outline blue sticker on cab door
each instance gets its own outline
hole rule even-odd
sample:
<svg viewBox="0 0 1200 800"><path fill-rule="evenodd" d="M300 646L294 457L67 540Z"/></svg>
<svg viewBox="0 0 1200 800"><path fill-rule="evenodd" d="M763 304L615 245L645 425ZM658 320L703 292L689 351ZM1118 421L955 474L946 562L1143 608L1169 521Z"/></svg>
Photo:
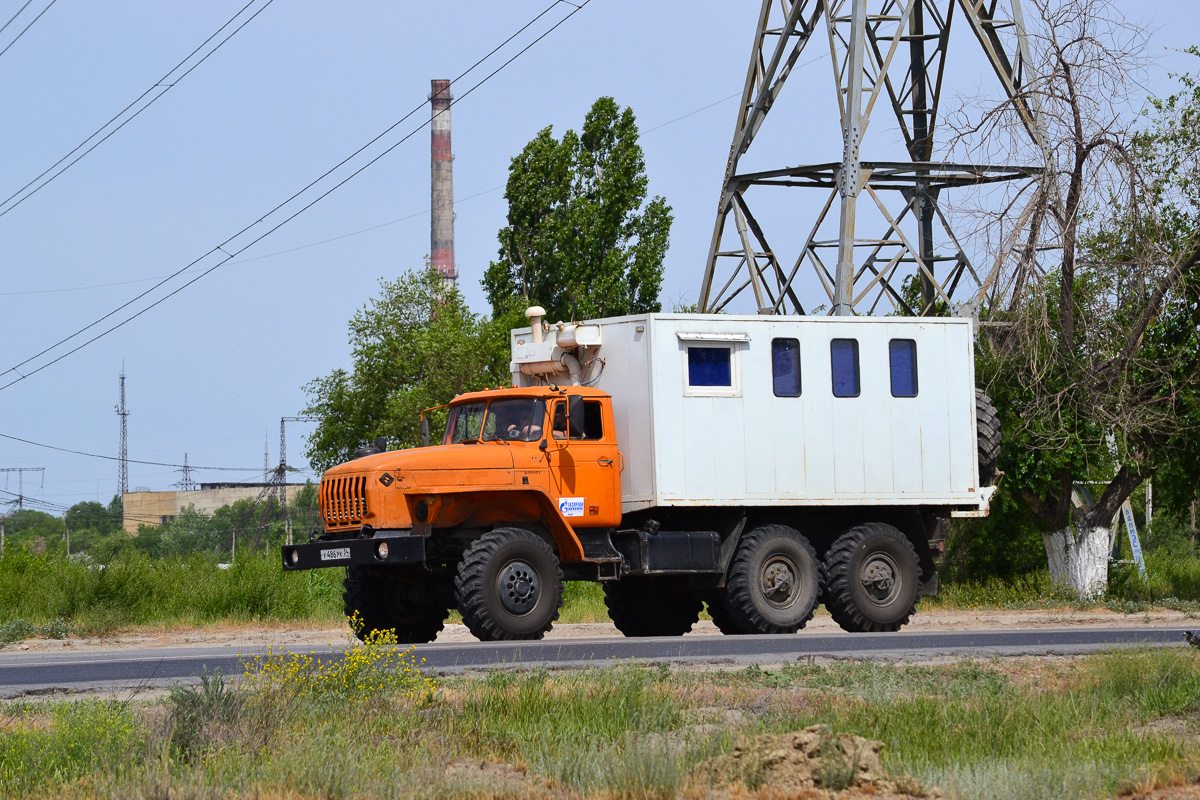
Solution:
<svg viewBox="0 0 1200 800"><path fill-rule="evenodd" d="M561 497L558 502L560 513L565 517L583 517L585 512L585 497Z"/></svg>

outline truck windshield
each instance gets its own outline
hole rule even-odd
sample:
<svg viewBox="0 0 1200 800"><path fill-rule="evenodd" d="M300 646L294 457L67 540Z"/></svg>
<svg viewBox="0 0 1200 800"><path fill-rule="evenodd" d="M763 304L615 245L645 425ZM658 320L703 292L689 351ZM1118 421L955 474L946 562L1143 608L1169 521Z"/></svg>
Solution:
<svg viewBox="0 0 1200 800"><path fill-rule="evenodd" d="M545 404L542 399L532 398L513 398L492 401L489 406L482 437L483 441L503 440L528 442L541 440L545 418Z"/></svg>
<svg viewBox="0 0 1200 800"><path fill-rule="evenodd" d="M452 406L442 444L453 444L471 440L494 441L541 441L545 417L545 401L535 398L513 398L495 400L490 403L478 402Z"/></svg>
<svg viewBox="0 0 1200 800"><path fill-rule="evenodd" d="M468 439L479 440L486 407L486 402L476 402L452 407L450 411L443 443L448 444L458 443Z"/></svg>

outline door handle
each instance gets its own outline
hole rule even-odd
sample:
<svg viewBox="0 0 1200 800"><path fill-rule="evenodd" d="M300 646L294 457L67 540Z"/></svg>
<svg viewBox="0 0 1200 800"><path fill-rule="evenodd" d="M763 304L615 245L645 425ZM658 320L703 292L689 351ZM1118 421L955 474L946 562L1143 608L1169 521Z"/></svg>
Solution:
<svg viewBox="0 0 1200 800"><path fill-rule="evenodd" d="M600 465L605 466L612 466L613 462L613 459L610 458L606 459L600 459L596 462Z"/></svg>

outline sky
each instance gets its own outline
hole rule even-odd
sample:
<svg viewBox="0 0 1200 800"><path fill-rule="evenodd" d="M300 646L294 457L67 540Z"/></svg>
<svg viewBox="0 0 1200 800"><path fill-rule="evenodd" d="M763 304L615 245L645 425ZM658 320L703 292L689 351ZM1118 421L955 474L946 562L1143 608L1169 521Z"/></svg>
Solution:
<svg viewBox="0 0 1200 800"><path fill-rule="evenodd" d="M429 248L429 80L456 77L548 7L552 0L412 2L253 0L234 26L261 12L187 75L169 71L247 5L248 0L166 3L149 0L0 0L0 83L0 199L14 194L142 94L159 99L26 201L0 205L0 371L0 424L2 435L109 458L89 457L0 438L0 468L44 467L23 477L29 506L55 510L85 499L107 503L118 488L118 377L126 374L129 454L130 463L130 488L169 489L182 478L174 464L227 468L194 470L194 481L261 480L264 446L277 464L280 417L298 414L306 404L305 383L350 363L346 321L388 280L421 265ZM661 298L666 309L697 300L757 14L756 3L592 0L583 7L561 2L452 89L456 254L462 292L475 312L490 311L479 283L505 220L503 189L510 159L542 128L578 128L595 98L608 94L637 114L652 194L665 196L675 215ZM826 46L800 61L743 169L840 160L841 142ZM1168 73L1194 69L1194 60L1176 51L1200 42L1192 1L1116 0L1115 7L1152 30L1145 94L1168 94L1174 85ZM987 91L974 40L961 25L952 40L947 97ZM252 231L225 243L409 113L378 145ZM780 226L807 231L813 201L784 195L762 212ZM339 188L242 252L249 242L410 132L411 136ZM238 255L118 329L48 367L47 363L226 259ZM195 262L194 267L66 345L27 360ZM302 468L306 423L288 424L288 462ZM895 154L896 134L882 121L873 127L875 158ZM18 490L18 474L0 472L0 511ZM471 87L563 19L563 23L468 95Z"/></svg>

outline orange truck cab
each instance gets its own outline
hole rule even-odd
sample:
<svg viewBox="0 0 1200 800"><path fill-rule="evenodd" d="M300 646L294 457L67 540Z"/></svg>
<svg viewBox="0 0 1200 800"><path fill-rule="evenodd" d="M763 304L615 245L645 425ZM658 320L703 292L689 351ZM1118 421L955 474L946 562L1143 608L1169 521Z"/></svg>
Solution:
<svg viewBox="0 0 1200 800"><path fill-rule="evenodd" d="M494 389L460 395L450 405L447 426L440 445L372 454L337 466L324 473L320 489L320 512L326 528L318 540L283 548L284 570L349 566L345 595L348 615L357 611L367 633L377 629L395 629L402 641L426 641L438 633L450 607L459 606L473 632L482 639L540 637L558 615L564 577L595 580L616 578L620 558L609 535L621 522L620 472L623 460L616 441L611 398L599 390L580 386ZM502 557L516 555L500 565L495 552Z"/></svg>

